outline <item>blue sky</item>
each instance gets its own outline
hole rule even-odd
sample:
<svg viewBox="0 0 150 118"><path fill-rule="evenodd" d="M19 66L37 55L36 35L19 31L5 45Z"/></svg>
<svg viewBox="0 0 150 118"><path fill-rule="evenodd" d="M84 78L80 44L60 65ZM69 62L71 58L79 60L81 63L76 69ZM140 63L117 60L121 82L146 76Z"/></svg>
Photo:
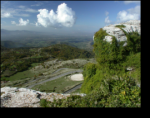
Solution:
<svg viewBox="0 0 150 118"><path fill-rule="evenodd" d="M140 1L1 1L1 29L14 30L30 30L34 31L53 32L69 33L76 32L86 32L93 33L105 26L110 24L114 24L127 21L130 20L140 20L141 15L140 11L141 7L141 5Z"/></svg>

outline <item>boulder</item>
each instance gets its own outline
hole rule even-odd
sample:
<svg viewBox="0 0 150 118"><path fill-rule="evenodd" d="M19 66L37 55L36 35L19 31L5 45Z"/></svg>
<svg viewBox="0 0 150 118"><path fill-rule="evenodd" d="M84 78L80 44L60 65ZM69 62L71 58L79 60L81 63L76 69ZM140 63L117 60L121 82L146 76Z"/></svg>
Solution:
<svg viewBox="0 0 150 118"><path fill-rule="evenodd" d="M65 98L65 99L71 95L69 94L65 94L51 93L47 93L33 90L25 88L9 87L5 87L1 88L1 107L40 107L40 100L42 99L46 99L47 101L51 101L51 103L54 99L61 99ZM78 95L84 96L87 94L79 94Z"/></svg>
<svg viewBox="0 0 150 118"><path fill-rule="evenodd" d="M116 38L118 42L122 41L126 41L125 42L123 46L126 46L127 44L127 38L123 31L119 28L114 26L119 25L123 25L126 27L121 29L125 30L127 33L132 32L138 31L137 32L141 35L140 27L141 29L140 24L140 20L131 20L123 23L121 23L112 25L106 26L101 29L105 30L107 30L105 31L109 34L107 35L113 35L111 36L105 36L104 40L111 43L112 39L112 36L116 36L114 37ZM94 37L93 35L93 39L94 41Z"/></svg>

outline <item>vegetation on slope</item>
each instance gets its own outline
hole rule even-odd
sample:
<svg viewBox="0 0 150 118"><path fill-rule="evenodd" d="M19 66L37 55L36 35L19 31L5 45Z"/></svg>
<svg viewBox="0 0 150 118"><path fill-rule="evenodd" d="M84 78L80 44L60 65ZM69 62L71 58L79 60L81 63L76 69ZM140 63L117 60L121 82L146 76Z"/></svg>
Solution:
<svg viewBox="0 0 150 118"><path fill-rule="evenodd" d="M49 53L55 57L65 60L79 58L90 58L94 57L94 54L92 52L86 51L82 49L74 48L76 47L69 46L65 44L57 44L50 47L51 48L47 47L43 48L42 51L42 52L46 52Z"/></svg>
<svg viewBox="0 0 150 118"><path fill-rule="evenodd" d="M140 89L137 85L140 81L141 80L140 73L140 37L137 32L129 33L130 34L125 33L127 37L127 46L123 47L123 42L119 42L119 46L117 41L115 37L113 37L113 39L112 44L103 40L106 35L108 35L105 30L100 29L99 31L95 33L94 46L94 50L96 61L97 59L98 64L89 63L85 65L83 72L84 80L84 81L81 88L81 92L88 94L84 97L76 96L72 96L65 100L65 99L60 100L56 100L53 102L44 101L45 105L42 104L43 99L40 104L44 107L140 107L141 103L141 93ZM132 67L133 71L129 72L125 69L128 67Z"/></svg>
<svg viewBox="0 0 150 118"><path fill-rule="evenodd" d="M115 37L113 37L113 40L111 45L109 42L103 41L104 37L108 34L104 30L100 29L97 33L96 31L94 42L94 47L95 57L98 63L98 64L94 66L94 67L98 67L97 68L93 70L93 68L92 64L91 67L89 64L85 66L84 71L86 71L82 73L89 73L87 74L83 74L85 79L85 80L82 87L82 92L88 93L92 91L93 89L99 86L100 86L101 80L112 76L114 75L118 75L120 76L126 72L126 68L127 66L131 66L136 68L140 68L140 54L138 55L134 55L140 52L141 51L136 49L138 49L140 44L139 43L140 37L137 33L129 34L128 33L127 42L127 46L123 47L123 43L121 42L120 42L118 47L117 42L117 41ZM133 58L133 56L139 57L137 58ZM92 71L92 74L88 72ZM90 88L93 86L94 88ZM135 48L130 48L133 47Z"/></svg>
<svg viewBox="0 0 150 118"><path fill-rule="evenodd" d="M27 70L31 67L33 63L42 63L45 69L45 67L43 64L44 61L48 60L52 60L56 58L63 59L61 60L66 60L80 58L89 58L94 57L94 53L73 47L63 44L57 44L55 45L43 48L25 48L7 49L6 51L5 47L1 47L1 72L1 80L5 80L5 77L9 77L14 75L15 74L19 72L22 72Z"/></svg>
<svg viewBox="0 0 150 118"><path fill-rule="evenodd" d="M116 25L115 27L121 28L125 28L127 26L123 25Z"/></svg>
<svg viewBox="0 0 150 118"><path fill-rule="evenodd" d="M121 78L122 77L113 78L115 79L109 78L111 79L102 80L101 85L100 87L96 89L92 92L83 97L82 97L78 95L72 95L66 99L61 99L55 100L52 102L41 99L40 104L43 107L140 107L140 105L141 97L140 99L141 93L140 88L136 86L134 79L128 76L124 76Z"/></svg>

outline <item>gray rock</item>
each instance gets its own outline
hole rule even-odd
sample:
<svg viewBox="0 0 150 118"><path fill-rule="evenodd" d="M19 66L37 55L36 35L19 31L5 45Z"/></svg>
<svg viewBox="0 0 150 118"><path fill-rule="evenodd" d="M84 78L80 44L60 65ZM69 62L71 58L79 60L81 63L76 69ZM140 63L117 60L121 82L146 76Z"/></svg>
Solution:
<svg viewBox="0 0 150 118"><path fill-rule="evenodd" d="M47 93L33 90L24 88L10 87L3 87L2 89L1 87L1 92L3 92L3 94L1 96L1 107L40 107L40 101L41 99L45 99L49 101L53 101L55 99L53 98L58 99L66 98L70 96L70 94L65 94L51 93ZM87 95L85 94L79 94L77 95L83 96Z"/></svg>
<svg viewBox="0 0 150 118"><path fill-rule="evenodd" d="M128 34L129 32L133 32L137 31L141 36L141 32L140 28L141 28L140 24L140 20L131 20L126 22L118 24L117 24L106 26L101 29L106 30L106 31L109 35L113 35L111 36L105 36L104 40L111 43L112 39L112 36L116 36L115 37L119 43L121 41L125 41L125 42L123 46L126 46L127 44L127 38L123 31L119 28L114 26L118 25L122 25L122 24L127 27L121 29L125 30ZM94 40L94 35L93 37L93 42Z"/></svg>

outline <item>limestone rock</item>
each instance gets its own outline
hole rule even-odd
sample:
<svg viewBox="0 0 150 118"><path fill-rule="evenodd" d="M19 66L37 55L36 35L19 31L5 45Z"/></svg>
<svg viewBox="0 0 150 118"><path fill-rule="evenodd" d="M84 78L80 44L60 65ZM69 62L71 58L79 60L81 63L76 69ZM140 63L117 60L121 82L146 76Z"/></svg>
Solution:
<svg viewBox="0 0 150 118"><path fill-rule="evenodd" d="M1 107L40 107L40 99L46 99L48 101L52 101L55 99L53 98L58 99L66 98L70 96L70 94L65 94L51 93L47 93L33 90L24 88L10 87L4 87L2 88L1 89ZM84 96L87 94L79 94L78 95Z"/></svg>
<svg viewBox="0 0 150 118"><path fill-rule="evenodd" d="M101 29L106 30L106 31L109 35L113 35L111 36L105 36L104 40L106 40L106 41L111 43L112 39L112 36L116 36L114 37L116 38L118 42L122 41L126 41L125 42L123 46L126 46L127 44L127 38L123 31L119 28L114 26L118 25L122 25L122 24L127 27L121 29L125 30L128 34L129 32L133 32L137 31L141 36L140 25L140 20L131 20L126 22L118 24L117 24L106 26ZM94 37L93 35L93 39L94 41Z"/></svg>

